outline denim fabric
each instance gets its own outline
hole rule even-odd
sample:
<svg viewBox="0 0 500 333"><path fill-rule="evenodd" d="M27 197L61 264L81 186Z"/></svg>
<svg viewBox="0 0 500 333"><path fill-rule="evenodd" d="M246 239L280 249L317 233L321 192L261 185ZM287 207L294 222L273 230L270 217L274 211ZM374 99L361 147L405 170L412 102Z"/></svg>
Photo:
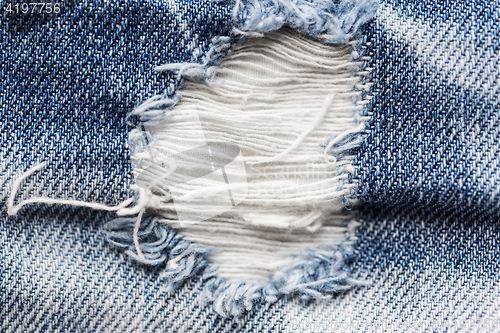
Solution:
<svg viewBox="0 0 500 333"><path fill-rule="evenodd" d="M479 214L440 214L430 215L419 210L370 207L360 214L361 225L357 231L358 240L355 245L356 252L351 268L357 277L372 281L373 285L342 294L332 300L307 303L296 300L280 300L260 317L265 321L268 317L283 324L282 332L500 332L500 283L499 279L500 267L500 226L497 219Z"/></svg>
<svg viewBox="0 0 500 333"><path fill-rule="evenodd" d="M358 167L358 196L364 201L426 209L430 211L445 209L451 211L481 211L498 216L500 212L500 139L500 95L499 91L500 73L500 5L498 1L389 1L381 6L377 20L366 36L367 54L372 59L365 65L372 70L369 78L373 83L371 94L373 98L368 109L373 115L367 125L368 135L355 162Z"/></svg>
<svg viewBox="0 0 500 333"><path fill-rule="evenodd" d="M15 218L6 217L5 199L10 193L12 182L23 172L40 162L47 162L47 166L25 182L15 201L41 195L59 198L72 198L89 202L117 203L129 196L128 189L132 180L130 156L127 137L137 119L125 119L132 109L153 95L171 96L182 83L174 73L154 73L154 66L170 62L197 62L207 52L212 37L229 35L231 7L227 3L208 1L145 2L115 1L105 2L61 1L59 14L7 13L7 4L15 5L19 1L1 1L0 6L0 185L0 285L0 331L78 331L163 330L176 325L191 325L192 321L183 322L182 318L194 318L198 315L196 298L200 283L192 282L183 287L186 292L166 293L154 273L155 269L146 270L129 263L115 250L111 250L98 230L110 217L105 214L88 210L40 205L21 210ZM220 317L212 316L206 325L211 328L221 324ZM183 313L187 298L194 314ZM156 305L170 302L166 307Z"/></svg>
<svg viewBox="0 0 500 333"><path fill-rule="evenodd" d="M428 2L390 1L383 3L373 26L366 31L367 69L373 69L366 81L372 81L372 102L365 111L373 117L367 126L367 136L356 159L359 198L366 203L360 207L358 236L351 270L356 277L372 281L373 285L340 294L331 301L307 302L286 298L256 308L239 320L219 317L213 306L202 304L203 277L194 276L173 292L166 292L159 275L164 266L142 267L106 245L98 230L115 215L81 208L36 206L23 209L16 217L7 217L3 208L0 220L0 329L7 332L61 331L274 332L391 331L500 331L499 318L499 191L499 40L500 2L496 1L454 1ZM49 164L25 184L20 198L40 194L111 203L123 200L131 181L127 135L132 126L126 124L125 115L153 94L172 95L180 83L172 73L153 74L154 66L171 62L196 62L208 51L210 38L230 35L231 6L211 1L133 3L126 0L102 3L63 2L59 15L13 15L1 12L0 142L2 199L9 193L9 185L16 176L42 160Z"/></svg>
<svg viewBox="0 0 500 333"><path fill-rule="evenodd" d="M215 314L212 306L202 306L199 301L202 284L199 277L188 281L174 292L165 292L162 280L157 278L162 267L144 267L134 264L125 256L109 246L100 233L102 222L112 218L111 214L84 208L48 207L40 209L26 209L17 217L2 217L0 221L0 316L0 332L9 332L212 332L231 328L232 322Z"/></svg>
<svg viewBox="0 0 500 333"><path fill-rule="evenodd" d="M4 184L0 193L0 199L9 194L9 184L23 172L43 161L48 165L31 177L22 191L25 198L41 194L61 198L72 198L92 202L115 203L123 199L132 179L127 136L132 127L126 123L126 116L136 106L153 95L172 95L180 82L173 73L154 73L155 66L168 62L196 62L208 49L212 37L229 34L230 7L222 2L204 1L179 1L168 3L153 1L135 2L120 0L106 2L62 1L59 14L7 13L8 6L19 2L1 1L0 45L1 49L0 64L0 158L2 162L0 172L0 183Z"/></svg>
<svg viewBox="0 0 500 333"><path fill-rule="evenodd" d="M500 302L499 259L500 227L495 219L478 216L443 215L422 217L421 212L411 210L373 209L363 214L353 264L350 268L358 277L371 280L374 285L341 294L331 301L303 302L296 299L282 298L275 303L258 307L239 320L223 318L216 314L213 306L202 303L203 279L195 276L173 292L165 292L163 280L157 278L164 266L150 267L139 266L108 245L100 233L102 222L111 219L113 215L92 210L62 207L41 209L25 209L22 216L5 218L0 223L0 326L3 332L252 332L356 332L390 331L410 332L425 331L442 332L465 331L500 332Z"/></svg>

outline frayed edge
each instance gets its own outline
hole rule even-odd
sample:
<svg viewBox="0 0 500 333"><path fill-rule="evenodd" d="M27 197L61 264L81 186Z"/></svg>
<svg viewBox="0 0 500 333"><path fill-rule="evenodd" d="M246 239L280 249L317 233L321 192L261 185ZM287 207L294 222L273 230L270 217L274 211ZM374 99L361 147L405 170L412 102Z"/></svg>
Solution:
<svg viewBox="0 0 500 333"><path fill-rule="evenodd" d="M371 124L372 114L370 105L374 94L372 87L374 83L370 76L372 68L367 67L371 58L368 54L368 45L366 37L359 39L356 48L357 48L356 52L360 53L359 60L363 61L360 72L359 70L356 75L360 76L361 82L357 87L358 89L362 91L361 100L356 102L362 106L361 110L357 110L356 119L364 119L364 129L356 139L359 142L357 148L365 144L366 138L369 134L371 130ZM356 186L351 189L350 200L361 197L361 182L359 182L359 175L361 167L358 163L356 154L355 156L351 161L350 166L352 169L352 175L349 179L350 183L355 182Z"/></svg>
<svg viewBox="0 0 500 333"><path fill-rule="evenodd" d="M306 1L302 0L236 0L233 9L233 37L223 36L214 37L211 41L209 50L199 61L167 64L155 67L155 71L170 71L176 73L180 89L184 84L184 79L204 80L207 85L216 85L215 76L219 66L234 44L242 41L242 36L262 36L262 33L273 31L285 26L291 27L299 32L316 38L327 43L346 43L358 36L359 29L374 18L379 5L379 0L342 0L338 2L319 0ZM149 125L153 126L164 123L168 120L171 111L181 98L181 94L175 93L170 96L162 95L153 96L134 109L127 117L127 123L133 125L130 119L134 117L139 120L139 125ZM359 115L355 114L359 126L331 139L324 149L324 159L329 160L336 154L342 154L342 151L351 150L361 145L361 140L354 134L363 132L364 121L358 122ZM147 150L150 156L154 156L154 152L150 148L155 139L154 135L148 130L140 126L129 133L129 143L130 149L133 154ZM197 58L201 52L198 48L193 54L193 59ZM348 200L344 197L342 201L344 206L348 206Z"/></svg>
<svg viewBox="0 0 500 333"><path fill-rule="evenodd" d="M370 282L358 280L351 278L348 273L342 270L353 253L352 246L340 241L336 241L328 244L323 244L311 249L307 249L295 255L288 266L276 272L273 277L268 283L250 282L240 282L228 281L218 276L213 265L207 269L203 277L204 282L203 300L207 303L213 304L215 311L223 317L231 316L240 317L259 305L275 302L283 296L291 296L298 297L303 300L321 299L328 299L341 292L349 290L357 286L365 286L371 284Z"/></svg>
<svg viewBox="0 0 500 333"><path fill-rule="evenodd" d="M169 98L159 95L154 96L143 102L140 106L136 108L126 116L126 122L130 125L134 124L131 120L132 117L137 117L140 123L147 123L151 125L155 125L160 124L165 122L169 117L168 111L170 110L177 104L181 97L180 95L176 94Z"/></svg>
<svg viewBox="0 0 500 333"><path fill-rule="evenodd" d="M209 51L198 61L194 62L172 63L155 67L155 72L170 71L176 73L179 87L183 86L184 79L204 80L208 85L218 84L214 79L219 66L234 44L242 41L241 36L256 37L262 36L266 32L274 31L284 26L292 28L303 34L316 38L326 43L345 43L357 37L360 29L374 18L379 5L379 0L342 0L338 2L322 0L307 1L303 0L236 0L233 9L233 37L225 36L214 37L211 41ZM136 117L141 125L147 123L153 125L164 122L168 119L168 112L180 101L181 95L173 93L169 95L157 95L150 98L133 110L126 119L131 126L135 125L131 118ZM198 49L193 52L193 59L202 52Z"/></svg>
<svg viewBox="0 0 500 333"><path fill-rule="evenodd" d="M215 83L214 78L218 67L222 62L224 57L227 53L232 45L230 37L219 36L213 38L211 41L211 46L206 55L202 58L201 63L174 63L162 65L155 67L155 71L159 72L162 71L173 71L177 73L177 78L180 82L183 78L187 78L199 80L203 80L209 85Z"/></svg>
<svg viewBox="0 0 500 333"><path fill-rule="evenodd" d="M317 38L325 43L345 43L357 36L360 28L374 18L379 5L379 0L346 0L336 1L314 0L236 0L233 11L234 26L233 33L237 35L252 36L259 36L263 33L273 31L285 26L292 28L303 34Z"/></svg>
<svg viewBox="0 0 500 333"><path fill-rule="evenodd" d="M139 248L142 253L142 257L138 255L136 246L134 243L134 229L136 218L119 218L111 220L104 225L102 232L106 240L112 245L124 250L127 255L132 259L141 264L153 266L165 264L164 270L159 277L166 280L165 288L167 293L175 290L189 278L193 276L209 264L208 255L215 250L201 245L192 243L188 241L174 229L170 228L163 224L159 223L156 218L148 217L143 220L142 227L137 234L140 241Z"/></svg>
<svg viewBox="0 0 500 333"><path fill-rule="evenodd" d="M174 291L187 279L201 272L205 285L203 300L214 305L216 311L223 316L241 316L258 304L274 302L284 295L295 295L305 300L324 297L368 283L350 278L342 269L352 252L352 247L343 243L334 243L307 250L295 256L289 266L277 272L268 283L236 282L227 281L216 274L216 265L209 262L209 255L214 250L187 241L172 229L154 222L154 226L149 225L140 230L140 220L123 218L109 222L105 228L106 237L111 244L126 249L126 254L138 262L149 265L166 264L160 278L165 279L166 292ZM255 1L237 1L234 8L234 27L232 32L236 35L255 36L287 26L327 43L345 43L357 36L359 28L374 18L378 5L378 0L328 2L318 1L308 2L300 0L288 1ZM168 64L156 67L155 71L171 71L176 73L181 88L185 78L201 80L210 85L218 84L214 79L219 65L236 40L230 37L215 37L211 42L210 50L199 62ZM169 113L182 97L179 93L168 96L154 96L132 111L129 116L137 116L142 125L154 125L165 122L169 118ZM362 135L365 131L365 117L360 117L354 100L357 127L329 139L321 145L325 155L342 154L346 151L360 147ZM131 151L142 152L148 149L155 138L150 132L137 129L131 132L129 140ZM352 183L353 165L348 165L340 172L349 171L348 184ZM345 194L342 198L342 204L347 207L350 202Z"/></svg>
<svg viewBox="0 0 500 333"><path fill-rule="evenodd" d="M353 91L361 91L361 98L353 97L353 115L357 126L338 135L329 137L324 141L320 143L320 147L324 154L331 154L341 158L345 153L354 154L353 158L349 164L344 166L343 170L348 172L347 184L355 184L350 190L350 194L342 196L341 203L346 209L351 209L357 202L357 193L359 193L359 180L358 173L359 168L356 164L356 150L362 146L369 131L371 114L368 110L369 104L372 98L371 88L373 83L368 79L372 69L366 66L370 58L366 53L366 37L362 37L357 41L353 51L356 55L354 60L359 61L363 61L361 68L353 74L359 77L359 82L353 86Z"/></svg>
<svg viewBox="0 0 500 333"><path fill-rule="evenodd" d="M202 57L199 62L192 62L174 63L157 66L154 70L157 72L170 71L176 74L179 87L183 87L185 78L199 80L204 80L207 84L212 85L217 84L214 78L221 63L224 57L229 51L233 43L232 38L227 36L216 36L211 41L209 51ZM126 118L127 123L132 126L145 124L154 126L165 122L169 117L169 111L178 103L182 96L179 94L174 93L169 95L156 95L145 101L128 114ZM198 54L202 52L198 50L192 53ZM133 117L137 122L132 121Z"/></svg>
<svg viewBox="0 0 500 333"><path fill-rule="evenodd" d="M370 58L365 56L358 56L359 52L363 52L360 41L356 47L356 51L357 56L354 60L363 60L364 63L361 69L353 74L360 77L359 83L353 85L353 91L362 91L362 96L360 100L353 96L353 116L357 127L349 129L338 135L331 136L319 144L321 150L325 156L335 156L336 159L340 159L346 154L353 154L364 142L367 135L367 123L371 118L367 111L367 105L370 101L372 97L364 92L371 90L372 82L367 82L366 78L369 74L371 70L366 67L366 62ZM355 164L355 154L350 163L341 167L337 175L347 172L348 177L346 183L351 184L356 183L351 189L348 195L342 195L341 202L343 208L350 209L356 199L357 188L357 182L356 174L357 170ZM339 185L338 191L342 190L343 180Z"/></svg>
<svg viewBox="0 0 500 333"><path fill-rule="evenodd" d="M173 292L188 279L199 273L203 281L202 301L205 305L212 304L216 312L224 317L240 317L260 304L272 303L284 296L295 296L305 300L321 298L330 298L336 294L356 287L369 285L370 282L353 279L343 269L353 254L352 245L342 241L336 241L326 244L321 244L311 249L307 249L295 255L287 266L277 271L268 283L228 281L218 275L217 266L209 261L208 257L214 250L207 247L189 242L175 230L160 222L155 218L146 218L141 229L138 233L143 259L136 254L133 239L134 218L117 218L105 224L103 231L106 240L111 244L126 251L125 253L134 260L146 265L164 265L164 271L158 276L165 281L165 292Z"/></svg>

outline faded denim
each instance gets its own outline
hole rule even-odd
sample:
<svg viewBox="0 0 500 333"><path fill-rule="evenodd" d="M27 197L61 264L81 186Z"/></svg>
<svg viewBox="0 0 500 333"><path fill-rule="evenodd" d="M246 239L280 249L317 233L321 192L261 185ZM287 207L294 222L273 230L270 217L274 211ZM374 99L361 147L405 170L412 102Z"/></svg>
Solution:
<svg viewBox="0 0 500 333"><path fill-rule="evenodd" d="M364 113L371 116L355 160L357 189L352 196L361 200L357 238L348 268L354 277L369 281L373 284L337 294L332 300L303 302L294 297L282 297L272 303L261 302L239 319L225 318L216 312L218 304L203 304L204 277L196 270L174 290L166 292L160 275L166 262L154 267L140 266L109 245L100 231L115 215L84 208L42 205L25 207L14 217L6 217L5 204L12 180L40 161L48 161L47 167L24 184L18 199L38 194L114 204L127 197L132 179L126 135L142 119L126 118L133 108L154 95L172 96L181 83L173 72L154 74L153 67L166 63L195 62L208 52L210 39L217 36L231 37L232 5L220 2L118 3L81 5L63 2L60 15L1 15L0 137L2 216L0 222L0 326L3 331L164 331L321 332L344 331L500 331L498 294L499 230L499 155L500 5L497 1L383 2L373 23L363 31L361 54L371 57L364 66L372 71L364 79L374 84L364 97L372 99ZM163 226L156 236L170 240L162 252L168 257L170 248L181 242L174 230Z"/></svg>

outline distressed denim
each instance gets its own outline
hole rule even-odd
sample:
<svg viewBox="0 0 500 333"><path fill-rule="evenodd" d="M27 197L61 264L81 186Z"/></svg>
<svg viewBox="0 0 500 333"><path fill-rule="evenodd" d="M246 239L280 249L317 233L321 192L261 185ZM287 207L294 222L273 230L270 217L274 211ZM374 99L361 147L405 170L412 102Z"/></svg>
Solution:
<svg viewBox="0 0 500 333"><path fill-rule="evenodd" d="M1 13L0 149L2 215L0 221L0 327L7 332L24 331L237 332L432 331L500 331L498 295L499 227L499 156L500 4L496 1L383 1L373 21L357 35L346 32L341 39L330 39L334 32L305 24L282 2L263 2L262 8L275 8L257 20L233 19L234 3L203 1L137 3L123 0L104 3L62 2L60 14ZM112 223L116 215L87 208L40 204L27 205L11 218L5 206L15 178L43 160L47 165L22 183L15 201L41 196L115 205L131 195L132 179L128 133L139 133L145 143L155 139L134 130L155 113L130 113L153 96L173 97L184 80L176 71L154 72L154 67L163 64L204 63L214 37L226 37L233 46L238 40L231 29L234 22L247 33L264 33L286 25L327 42L344 42L356 36L360 40L358 51L363 60L364 82L372 85L362 93L367 101L360 116L370 116L352 164L356 171L349 181L357 185L348 199L359 199L357 238L350 251L343 251L345 270L355 279L372 283L349 290L324 288L335 297L327 300L301 300L295 292L270 301L260 294L240 316L223 317L233 309L234 299L220 298L211 303L206 296L214 272L207 268L206 248L188 242L175 230L146 216L141 230L149 248L156 255L157 265L140 265L116 247L132 250L132 222L125 231ZM172 272L168 265L188 248L198 255ZM219 66L221 58L216 57L209 66ZM15 2L2 1L2 8ZM341 26L353 24L346 19Z"/></svg>
<svg viewBox="0 0 500 333"><path fill-rule="evenodd" d="M26 197L41 192L49 196L113 203L123 198L130 185L131 176L127 136L131 129L136 117L125 118L133 108L153 95L172 95L180 83L173 73L154 73L154 66L167 62L195 62L206 51L212 36L229 34L229 6L210 2L175 2L170 8L156 2L120 2L94 3L61 2L60 14L8 13L5 9L12 2L2 1L2 17L1 100L2 166L1 177L3 185L1 197L5 198L9 192L9 183L18 176L19 171L26 170L44 160L48 166L31 178L30 190L21 191ZM184 29L185 26L196 27L196 32Z"/></svg>
<svg viewBox="0 0 500 333"><path fill-rule="evenodd" d="M499 136L499 68L500 28L497 22L500 14L498 2L476 2L444 1L439 3L395 1L382 5L379 19L366 35L368 46L367 53L371 59L366 66L374 68L370 75L373 82L370 110L373 114L368 126L369 134L357 156L359 182L357 195L364 201L411 207L417 209L424 208L430 212L445 210L452 212L474 212L498 216L500 209L499 201L500 187L498 163Z"/></svg>

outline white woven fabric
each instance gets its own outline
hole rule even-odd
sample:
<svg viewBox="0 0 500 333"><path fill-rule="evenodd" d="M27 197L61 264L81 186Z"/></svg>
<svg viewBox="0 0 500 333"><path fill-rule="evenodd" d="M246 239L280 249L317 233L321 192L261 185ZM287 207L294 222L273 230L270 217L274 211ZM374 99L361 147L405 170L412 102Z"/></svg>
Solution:
<svg viewBox="0 0 500 333"><path fill-rule="evenodd" d="M281 29L262 38L249 39L236 47L223 63L216 77L217 85L209 86L202 82L186 82L181 101L174 107L167 123L146 128L156 138L147 151L133 156L139 163L135 170L137 182L150 187L156 210L165 216L175 218L164 221L181 229L188 239L224 250L212 257L219 264L222 275L231 278L264 279L284 263L291 253L299 251L318 242L344 238L346 216L340 212L340 198L349 193L355 184L348 184L347 180L352 156L344 155L337 160L334 154L325 154L321 144L329 147L347 134L363 130L354 118L355 108L362 108L362 103L352 104L359 94L355 86L359 80L355 73L359 63L352 61L352 44L328 45L303 37L289 30ZM221 142L235 144L240 150L238 156L223 170L214 169L213 174L175 185L175 189L169 185L169 177L164 177L172 169L164 161L185 151L208 143Z"/></svg>

